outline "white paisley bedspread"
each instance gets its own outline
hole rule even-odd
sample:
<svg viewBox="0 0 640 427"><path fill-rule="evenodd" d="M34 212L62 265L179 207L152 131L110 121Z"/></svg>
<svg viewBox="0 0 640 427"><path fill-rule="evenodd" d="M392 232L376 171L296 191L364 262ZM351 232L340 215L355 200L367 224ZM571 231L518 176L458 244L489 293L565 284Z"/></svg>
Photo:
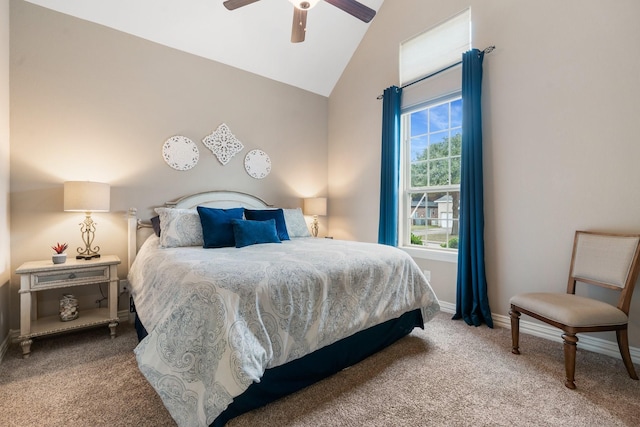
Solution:
<svg viewBox="0 0 640 427"><path fill-rule="evenodd" d="M405 252L390 246L316 238L299 238L277 244L261 244L240 248L205 249L197 247L159 249L157 237L151 236L142 247L128 275L138 315L149 334L134 350L140 370L157 392L179 426L207 426L239 395L253 382L259 382L265 369L281 365L362 330L399 316L410 310L420 308L426 322L439 310L437 298L417 265Z"/></svg>

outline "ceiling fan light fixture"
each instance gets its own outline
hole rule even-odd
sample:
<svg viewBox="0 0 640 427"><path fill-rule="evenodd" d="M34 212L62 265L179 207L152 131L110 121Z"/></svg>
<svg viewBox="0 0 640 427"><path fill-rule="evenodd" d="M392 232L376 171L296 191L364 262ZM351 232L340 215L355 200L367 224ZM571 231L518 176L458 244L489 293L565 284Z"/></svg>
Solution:
<svg viewBox="0 0 640 427"><path fill-rule="evenodd" d="M307 11L322 0L288 0L294 7L291 42L296 43L304 42L305 38L307 17ZM376 14L376 11L361 3L357 0L323 0L328 3L366 23L370 22ZM227 0L222 3L229 10L233 10L251 4L260 0Z"/></svg>
<svg viewBox="0 0 640 427"><path fill-rule="evenodd" d="M308 10L312 8L318 3L322 0L289 0L292 5L298 9L303 10Z"/></svg>

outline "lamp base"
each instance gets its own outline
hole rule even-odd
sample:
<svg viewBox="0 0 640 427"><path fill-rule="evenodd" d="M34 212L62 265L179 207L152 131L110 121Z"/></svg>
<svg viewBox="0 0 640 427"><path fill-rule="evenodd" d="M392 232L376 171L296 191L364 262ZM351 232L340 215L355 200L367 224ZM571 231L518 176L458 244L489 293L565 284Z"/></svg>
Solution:
<svg viewBox="0 0 640 427"><path fill-rule="evenodd" d="M77 254L76 259L82 259L89 260L95 258L100 258L101 255L99 254L95 254L91 255L78 255Z"/></svg>
<svg viewBox="0 0 640 427"><path fill-rule="evenodd" d="M84 221L79 224L81 228L81 233L82 237L85 247L78 247L77 252L76 259L82 259L89 260L95 258L99 258L100 256L99 252L100 248L99 246L91 247L95 236L95 223L91 217L91 212L86 212L86 216Z"/></svg>

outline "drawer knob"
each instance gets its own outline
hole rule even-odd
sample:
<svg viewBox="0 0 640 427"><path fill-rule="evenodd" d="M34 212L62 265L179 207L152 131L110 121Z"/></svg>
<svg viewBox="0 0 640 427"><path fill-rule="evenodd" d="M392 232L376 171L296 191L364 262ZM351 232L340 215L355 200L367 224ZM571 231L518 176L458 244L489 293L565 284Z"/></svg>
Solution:
<svg viewBox="0 0 640 427"><path fill-rule="evenodd" d="M74 273L70 273L72 274L69 274L68 278L70 279L74 279L76 278L76 274Z"/></svg>

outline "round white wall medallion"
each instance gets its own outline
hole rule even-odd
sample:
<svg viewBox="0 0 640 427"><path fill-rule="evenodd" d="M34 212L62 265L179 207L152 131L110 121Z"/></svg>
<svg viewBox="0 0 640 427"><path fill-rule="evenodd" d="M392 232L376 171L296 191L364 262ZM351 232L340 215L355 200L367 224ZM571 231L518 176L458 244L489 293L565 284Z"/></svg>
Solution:
<svg viewBox="0 0 640 427"><path fill-rule="evenodd" d="M261 179L266 177L270 173L271 169L271 161L269 157L265 152L261 150L256 149L249 152L245 157L244 163L246 172L252 177L257 179Z"/></svg>
<svg viewBox="0 0 640 427"><path fill-rule="evenodd" d="M195 143L188 138L181 136L173 136L166 141L163 146L163 157L166 163L171 167L177 170L184 171L193 168L197 163L199 159L199 151Z"/></svg>

